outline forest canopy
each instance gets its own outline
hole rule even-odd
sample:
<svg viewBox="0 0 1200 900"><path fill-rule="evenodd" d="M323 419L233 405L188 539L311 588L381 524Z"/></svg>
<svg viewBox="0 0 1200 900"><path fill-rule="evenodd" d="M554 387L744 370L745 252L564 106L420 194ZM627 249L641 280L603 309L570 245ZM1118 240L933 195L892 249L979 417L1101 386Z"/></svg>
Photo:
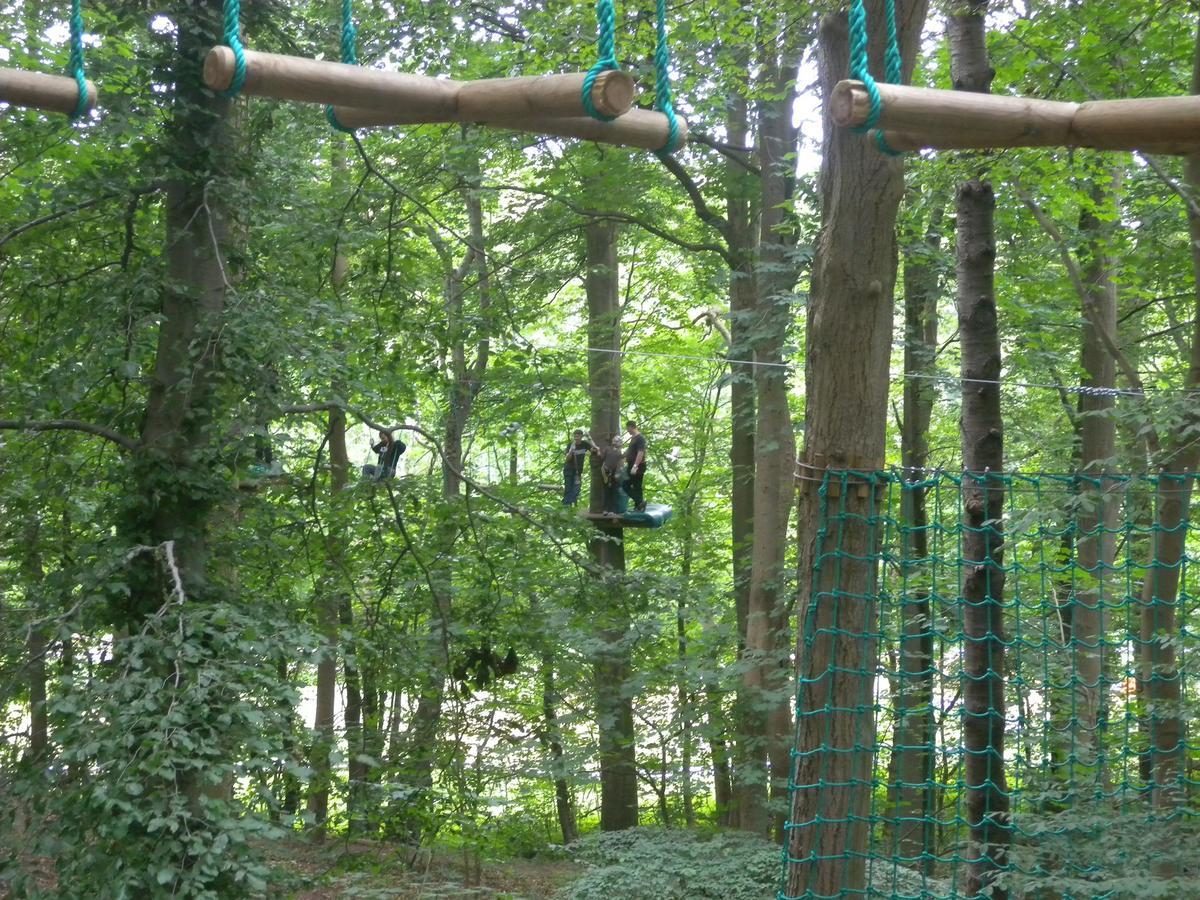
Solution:
<svg viewBox="0 0 1200 900"><path fill-rule="evenodd" d="M1192 846L1200 800L1193 477L1200 459L1200 55L1196 2L1041 0L589 3L16 0L0 6L0 819L0 896L116 897L425 896L820 898L1195 897L1200 891ZM834 124L835 86L867 71L880 85L839 87L862 119L879 89L878 138ZM230 90L211 87L214 46L230 68Z"/></svg>

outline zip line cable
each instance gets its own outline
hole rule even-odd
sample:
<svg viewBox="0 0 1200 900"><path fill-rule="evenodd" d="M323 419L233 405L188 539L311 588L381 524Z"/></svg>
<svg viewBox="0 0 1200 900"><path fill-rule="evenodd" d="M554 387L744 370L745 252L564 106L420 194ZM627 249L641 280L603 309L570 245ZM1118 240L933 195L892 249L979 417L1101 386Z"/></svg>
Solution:
<svg viewBox="0 0 1200 900"><path fill-rule="evenodd" d="M902 376L909 380L928 380L951 384L996 385L1003 387L1055 390L1078 395L1102 397L1143 397L1149 393L1190 395L1200 393L1200 389L1174 388L1145 388L1144 391L1130 388L1100 387L1082 385L1076 386L1053 383L1030 382L1005 379L991 379L963 378L951 375L916 373L907 373ZM566 347L558 345L532 345L526 349L544 353L603 353L622 356L636 356L772 368L792 368L793 364L789 362L768 362L691 354L676 354L661 352L588 347Z"/></svg>

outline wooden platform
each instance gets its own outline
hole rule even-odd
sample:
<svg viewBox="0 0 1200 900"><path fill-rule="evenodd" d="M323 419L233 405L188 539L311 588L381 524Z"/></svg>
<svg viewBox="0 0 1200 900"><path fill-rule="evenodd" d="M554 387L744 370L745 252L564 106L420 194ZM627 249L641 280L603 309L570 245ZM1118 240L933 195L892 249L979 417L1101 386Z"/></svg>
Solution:
<svg viewBox="0 0 1200 900"><path fill-rule="evenodd" d="M672 508L664 504L648 503L644 512L638 512L630 510L623 514L617 514L582 512L580 515L601 527L606 526L614 528L657 528L669 521L673 513Z"/></svg>

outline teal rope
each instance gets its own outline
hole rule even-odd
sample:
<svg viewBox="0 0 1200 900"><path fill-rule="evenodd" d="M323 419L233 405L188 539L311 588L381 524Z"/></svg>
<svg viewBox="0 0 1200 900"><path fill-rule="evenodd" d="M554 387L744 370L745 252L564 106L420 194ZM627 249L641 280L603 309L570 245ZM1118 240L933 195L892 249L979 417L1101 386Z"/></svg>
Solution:
<svg viewBox="0 0 1200 900"><path fill-rule="evenodd" d="M83 39L84 24L81 8L81 0L72 0L72 8L70 20L70 45L69 70L78 87L78 99L76 107L70 115L71 120L78 118L86 114L88 106L88 92L84 66L84 54Z"/></svg>
<svg viewBox="0 0 1200 900"><path fill-rule="evenodd" d="M353 21L352 0L342 0L341 58L342 63L353 65L357 65L356 43L357 31ZM326 110L326 118L333 129L343 133L353 133L353 129L347 128L337 119L333 105L327 105Z"/></svg>
<svg viewBox="0 0 1200 900"><path fill-rule="evenodd" d="M875 128L881 112L882 102L875 79L870 75L867 50L868 44L866 11L862 0L853 0L849 13L850 39L850 70L853 78L863 83L871 104L871 109L865 122L852 130L862 133ZM901 79L901 58L899 52L894 0L885 0L885 9L888 45L885 54L885 83L899 83ZM878 148L886 154L895 156L902 155L887 144L882 131L878 131L875 136Z"/></svg>
<svg viewBox="0 0 1200 900"><path fill-rule="evenodd" d="M235 56L235 64L234 75L229 88L219 94L227 98L232 98L239 94L245 82L247 67L243 46L240 39L240 0L225 0L224 7L224 41L231 49Z"/></svg>
<svg viewBox="0 0 1200 900"><path fill-rule="evenodd" d="M612 121L615 117L604 115L597 110L592 102L591 95L595 80L604 71L620 69L615 57L615 12L613 0L596 0L596 13L598 29L598 60L586 73L582 87L581 99L583 107L588 115L600 121Z"/></svg>
<svg viewBox="0 0 1200 900"><path fill-rule="evenodd" d="M656 27L657 38L654 57L656 70L656 94L655 107L666 116L668 123L668 135L665 145L655 153L661 158L665 158L678 149L679 129L677 118L673 109L672 98L669 76L670 56L666 23L666 0L657 0L656 9L657 14Z"/></svg>

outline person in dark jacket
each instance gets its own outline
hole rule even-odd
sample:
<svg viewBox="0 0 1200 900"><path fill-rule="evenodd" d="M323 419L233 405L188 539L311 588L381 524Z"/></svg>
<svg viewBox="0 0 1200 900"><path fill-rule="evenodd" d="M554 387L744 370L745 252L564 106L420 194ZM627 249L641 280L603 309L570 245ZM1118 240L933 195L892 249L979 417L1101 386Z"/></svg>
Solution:
<svg viewBox="0 0 1200 900"><path fill-rule="evenodd" d="M627 477L626 491L636 510L645 511L646 506L643 489L643 481L646 469L646 440L639 430L634 420L628 420L625 426L631 438L625 454Z"/></svg>
<svg viewBox="0 0 1200 900"><path fill-rule="evenodd" d="M362 469L363 475L372 481L380 481L394 477L400 455L406 450L406 445L401 440L395 439L390 431L379 430L380 441L372 445L372 449L378 456L378 463L374 465L365 465Z"/></svg>
<svg viewBox="0 0 1200 900"><path fill-rule="evenodd" d="M586 439L581 429L575 429L573 439L566 449L563 464L564 490L562 505L571 506L577 502L581 492L582 476L588 455L592 448L591 442Z"/></svg>

